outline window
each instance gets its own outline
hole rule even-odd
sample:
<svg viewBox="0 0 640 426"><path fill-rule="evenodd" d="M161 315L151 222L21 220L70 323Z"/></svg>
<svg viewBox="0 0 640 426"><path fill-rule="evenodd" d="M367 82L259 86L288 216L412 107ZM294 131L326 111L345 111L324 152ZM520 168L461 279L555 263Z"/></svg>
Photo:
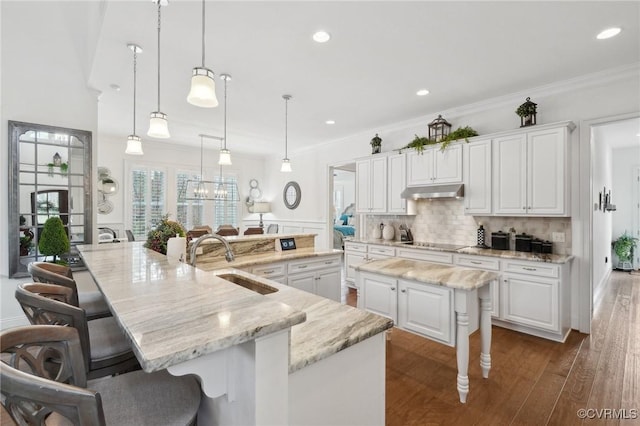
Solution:
<svg viewBox="0 0 640 426"><path fill-rule="evenodd" d="M237 227L238 201L214 200L214 224L213 229L217 229L221 225L226 224L230 224ZM227 194L229 198L239 199L239 195L237 192L237 179L233 176L215 176L213 181L217 183L224 183L230 185L226 185L227 190L233 192Z"/></svg>
<svg viewBox="0 0 640 426"><path fill-rule="evenodd" d="M148 231L155 226L166 212L166 173L162 170L156 170L142 166L134 166L131 171L131 201L132 208L131 215L131 229L136 239L144 240Z"/></svg>
<svg viewBox="0 0 640 426"><path fill-rule="evenodd" d="M197 173L185 171L179 171L176 175L176 181L177 205L176 220L183 225L186 231L197 225L204 225L204 220L205 202L200 200L181 200L180 194L182 194L186 191L187 180L196 180L200 179L200 175Z"/></svg>

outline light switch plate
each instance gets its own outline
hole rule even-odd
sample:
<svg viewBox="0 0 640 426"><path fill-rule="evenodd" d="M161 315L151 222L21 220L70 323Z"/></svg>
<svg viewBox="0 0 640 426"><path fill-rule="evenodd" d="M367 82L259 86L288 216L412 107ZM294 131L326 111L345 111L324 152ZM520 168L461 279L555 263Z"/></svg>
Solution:
<svg viewBox="0 0 640 426"><path fill-rule="evenodd" d="M561 232L553 232L552 235L552 241L555 242L565 242L565 234Z"/></svg>

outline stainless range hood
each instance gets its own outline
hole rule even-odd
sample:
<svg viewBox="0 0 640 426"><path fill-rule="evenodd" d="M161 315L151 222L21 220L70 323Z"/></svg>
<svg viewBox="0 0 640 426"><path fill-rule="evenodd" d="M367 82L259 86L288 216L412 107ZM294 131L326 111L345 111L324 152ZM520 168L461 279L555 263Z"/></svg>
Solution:
<svg viewBox="0 0 640 426"><path fill-rule="evenodd" d="M459 199L464 197L464 184L448 184L446 185L435 185L415 187L407 187L401 194L402 198L415 200L422 199L439 199L454 198Z"/></svg>

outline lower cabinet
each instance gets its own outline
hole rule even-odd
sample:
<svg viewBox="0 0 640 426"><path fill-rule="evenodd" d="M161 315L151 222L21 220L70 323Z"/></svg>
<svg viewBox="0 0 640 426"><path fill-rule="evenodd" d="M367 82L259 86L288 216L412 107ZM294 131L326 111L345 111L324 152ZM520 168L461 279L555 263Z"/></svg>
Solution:
<svg viewBox="0 0 640 426"><path fill-rule="evenodd" d="M401 280L381 275L366 273L360 273L361 296L359 308L393 319L397 327L416 333L451 346L455 345L455 313L453 303L453 290L449 288L411 281ZM471 326L470 331L476 330Z"/></svg>
<svg viewBox="0 0 640 426"><path fill-rule="evenodd" d="M305 291L340 302L341 300L341 263L340 254L336 256L290 261L287 268L287 285Z"/></svg>
<svg viewBox="0 0 640 426"><path fill-rule="evenodd" d="M426 285L409 281L399 280L398 307L398 319L397 323L400 328L420 334L445 343L451 342L454 331L455 322L450 314L453 310L453 304L452 289Z"/></svg>
<svg viewBox="0 0 640 426"><path fill-rule="evenodd" d="M556 332L560 332L559 313L559 281L545 278L508 274L502 274L502 302L503 312L502 316L505 320L537 328Z"/></svg>

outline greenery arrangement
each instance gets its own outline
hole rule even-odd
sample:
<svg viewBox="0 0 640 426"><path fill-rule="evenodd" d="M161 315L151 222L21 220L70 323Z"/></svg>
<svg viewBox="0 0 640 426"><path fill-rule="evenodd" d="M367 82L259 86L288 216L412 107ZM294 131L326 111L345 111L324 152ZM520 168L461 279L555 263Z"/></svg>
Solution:
<svg viewBox="0 0 640 426"><path fill-rule="evenodd" d="M637 247L638 242L638 238L634 238L626 232L618 238L614 243L614 250L618 258L620 263L627 262L631 262L632 258L632 250Z"/></svg>
<svg viewBox="0 0 640 426"><path fill-rule="evenodd" d="M34 247L34 245L32 241L33 237L32 233L31 235L28 235L20 236L20 254L21 256L25 256L29 254L30 250Z"/></svg>
<svg viewBox="0 0 640 426"><path fill-rule="evenodd" d="M66 262L56 259L60 255L68 252L70 248L70 242L65 228L60 218L56 216L50 218L45 222L38 246L40 253L49 256L53 256L53 263L60 263L64 264Z"/></svg>
<svg viewBox="0 0 640 426"><path fill-rule="evenodd" d="M49 175L53 175L54 171L54 167L59 167L60 169L60 173L63 174L67 174L68 170L68 163L67 163L62 162L59 166L53 163L48 163L47 165L48 169L48 173Z"/></svg>
<svg viewBox="0 0 640 426"><path fill-rule="evenodd" d="M516 111L515 111L518 116L523 117L536 114L536 108L537 104L534 103L529 101L529 98L527 98L527 102L524 103L519 106Z"/></svg>
<svg viewBox="0 0 640 426"><path fill-rule="evenodd" d="M445 151L451 142L463 139L468 143L468 138L471 137L478 136L478 132L468 126L464 127L461 127L455 130L448 135L441 141L437 142L434 140L416 135L412 142L411 142L399 150L401 151L404 149L414 149L421 154L425 147L426 146L441 143L440 151Z"/></svg>
<svg viewBox="0 0 640 426"><path fill-rule="evenodd" d="M143 246L155 251L166 255L167 249L167 243L169 238L177 236L185 237L186 233L184 227L178 222L169 220L168 218L169 214L167 212L161 219L158 225L148 233L146 242Z"/></svg>

